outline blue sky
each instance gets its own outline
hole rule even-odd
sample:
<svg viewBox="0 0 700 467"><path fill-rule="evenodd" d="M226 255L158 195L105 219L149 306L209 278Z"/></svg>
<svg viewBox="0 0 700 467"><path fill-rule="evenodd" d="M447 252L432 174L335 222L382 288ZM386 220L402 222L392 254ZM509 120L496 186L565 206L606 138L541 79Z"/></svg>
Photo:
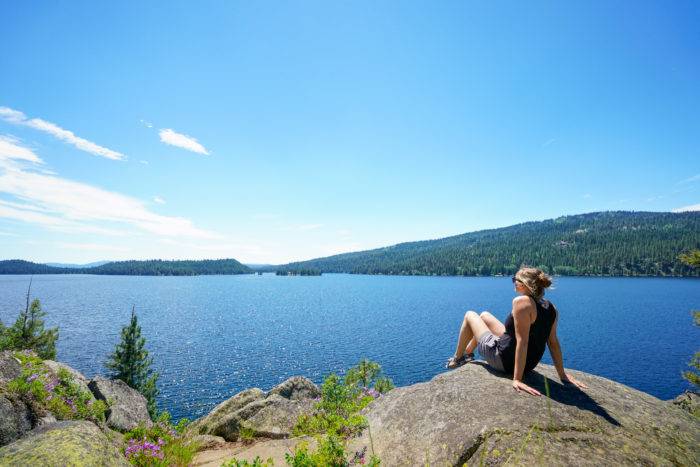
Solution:
<svg viewBox="0 0 700 467"><path fill-rule="evenodd" d="M233 257L246 262L280 263L565 215L602 210L664 211L700 208L700 35L698 2L326 2L3 2L0 12L0 256L38 261L83 262L105 259Z"/></svg>

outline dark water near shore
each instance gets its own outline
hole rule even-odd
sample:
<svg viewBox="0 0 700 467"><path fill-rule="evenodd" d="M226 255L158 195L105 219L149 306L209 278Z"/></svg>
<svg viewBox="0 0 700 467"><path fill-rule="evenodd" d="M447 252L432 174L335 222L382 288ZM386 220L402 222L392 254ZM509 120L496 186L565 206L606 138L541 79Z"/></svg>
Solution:
<svg viewBox="0 0 700 467"><path fill-rule="evenodd" d="M318 277L279 277L269 274L259 276L138 277L73 275L34 276L32 296L41 299L48 325L61 327L57 358L89 376L104 373L103 363L119 338L120 327L128 323L131 307L135 303L142 330L160 376L160 407L169 410L175 418L200 416L241 389L256 386L266 390L292 375L303 374L318 383L330 372L342 372L363 357L378 361L398 386L427 380L444 370L444 362L454 351L459 326L466 310L489 310L503 321L515 296L509 278L416 277L372 276L331 274ZM689 386L680 376L694 352L700 349L700 330L692 325L691 310L700 308L700 282L696 279L645 278L560 278L548 295L561 312L559 331L565 366L610 378L663 399L673 398ZM23 305L29 276L0 276L0 319L10 325ZM551 364L548 352L543 361Z"/></svg>

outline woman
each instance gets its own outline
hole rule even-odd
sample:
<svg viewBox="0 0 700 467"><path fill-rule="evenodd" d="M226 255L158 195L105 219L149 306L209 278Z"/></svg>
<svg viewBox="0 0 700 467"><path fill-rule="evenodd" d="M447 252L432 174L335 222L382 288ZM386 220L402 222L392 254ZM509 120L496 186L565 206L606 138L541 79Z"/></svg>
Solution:
<svg viewBox="0 0 700 467"><path fill-rule="evenodd" d="M540 362L547 344L550 351L554 365L562 382L569 383L581 388L587 387L564 371L561 349L556 332L558 317L557 310L551 302L543 299L545 289L551 285L551 279L542 271L536 268L522 267L512 279L515 289L520 295L513 300L513 307L504 324L488 312L478 314L472 310L466 313L461 327L455 355L448 360L446 367L452 369L474 359L473 351L476 347L490 366L497 370L513 375L513 388L519 392L523 391L536 396L542 395L538 391L522 382L523 375L532 370Z"/></svg>

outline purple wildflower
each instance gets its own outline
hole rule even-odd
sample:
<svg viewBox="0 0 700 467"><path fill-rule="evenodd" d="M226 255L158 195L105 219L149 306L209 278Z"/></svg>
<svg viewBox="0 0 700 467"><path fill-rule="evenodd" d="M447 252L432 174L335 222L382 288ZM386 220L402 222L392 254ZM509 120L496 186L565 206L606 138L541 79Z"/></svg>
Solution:
<svg viewBox="0 0 700 467"><path fill-rule="evenodd" d="M59 383L58 379L54 378L48 382L44 384L44 387L47 392L52 392L53 390Z"/></svg>
<svg viewBox="0 0 700 467"><path fill-rule="evenodd" d="M365 462L365 456L367 448L366 446L360 451L356 451L354 455L353 462L353 463L358 464L364 464Z"/></svg>
<svg viewBox="0 0 700 467"><path fill-rule="evenodd" d="M72 412L76 412L77 409L76 408L75 402L70 398L64 398L64 402L69 406Z"/></svg>
<svg viewBox="0 0 700 467"><path fill-rule="evenodd" d="M27 378L27 382L31 382L35 380L39 377L39 374L35 373L33 373Z"/></svg>

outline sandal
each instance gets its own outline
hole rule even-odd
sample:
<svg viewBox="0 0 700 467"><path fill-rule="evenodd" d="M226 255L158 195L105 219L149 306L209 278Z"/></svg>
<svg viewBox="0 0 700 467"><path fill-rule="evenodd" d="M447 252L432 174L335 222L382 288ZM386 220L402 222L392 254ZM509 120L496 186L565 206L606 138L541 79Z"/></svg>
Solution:
<svg viewBox="0 0 700 467"><path fill-rule="evenodd" d="M446 369L454 369L467 363L474 360L474 353L464 354L460 357L455 359L455 357L450 357L446 364Z"/></svg>

